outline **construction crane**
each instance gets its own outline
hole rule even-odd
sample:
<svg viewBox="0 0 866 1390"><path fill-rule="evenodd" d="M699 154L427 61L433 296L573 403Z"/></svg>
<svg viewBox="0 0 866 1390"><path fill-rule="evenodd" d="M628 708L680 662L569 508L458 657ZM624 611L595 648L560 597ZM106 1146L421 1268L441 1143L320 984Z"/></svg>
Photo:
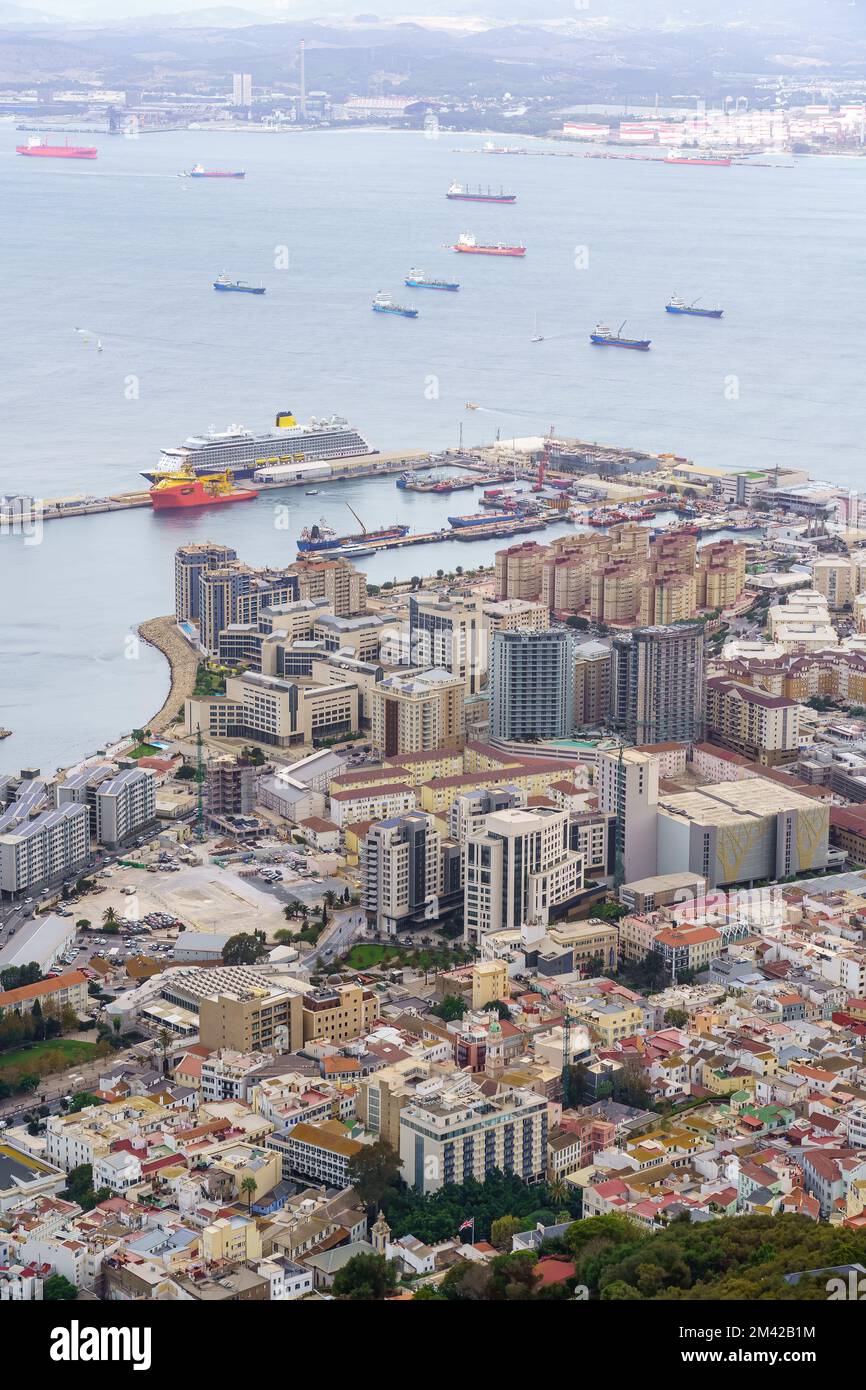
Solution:
<svg viewBox="0 0 866 1390"><path fill-rule="evenodd" d="M367 533L367 529L360 517L347 501L346 505L358 523L361 529L361 531L365 536Z"/></svg>
<svg viewBox="0 0 866 1390"><path fill-rule="evenodd" d="M203 742L200 724L197 728L196 747L196 772L197 794L196 827L196 836L200 843L205 837L204 798L204 779Z"/></svg>

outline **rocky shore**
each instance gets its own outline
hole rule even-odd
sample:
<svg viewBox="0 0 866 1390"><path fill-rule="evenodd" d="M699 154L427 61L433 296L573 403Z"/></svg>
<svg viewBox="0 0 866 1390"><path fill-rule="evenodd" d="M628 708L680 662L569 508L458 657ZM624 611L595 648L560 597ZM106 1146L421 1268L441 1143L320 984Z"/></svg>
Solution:
<svg viewBox="0 0 866 1390"><path fill-rule="evenodd" d="M179 632L173 615L148 620L139 625L138 632L142 640L160 651L169 663L171 679L169 692L161 708L145 726L154 735L161 734L174 723L186 697L193 694L199 658Z"/></svg>

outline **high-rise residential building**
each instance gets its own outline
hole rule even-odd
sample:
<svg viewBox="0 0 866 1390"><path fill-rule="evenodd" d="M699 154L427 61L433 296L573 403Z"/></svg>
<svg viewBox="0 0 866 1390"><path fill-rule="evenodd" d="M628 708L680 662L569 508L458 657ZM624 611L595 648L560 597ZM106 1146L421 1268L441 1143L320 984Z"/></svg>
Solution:
<svg viewBox="0 0 866 1390"><path fill-rule="evenodd" d="M200 618L200 576L207 570L220 569L237 560L236 550L211 541L181 546L175 553L175 615L178 621L198 622Z"/></svg>
<svg viewBox="0 0 866 1390"><path fill-rule="evenodd" d="M417 1096L400 1111L400 1154L404 1181L424 1194L436 1191L446 1183L463 1183L471 1176L481 1183L492 1170L509 1171L530 1182L538 1180L545 1172L548 1129L547 1098L526 1089L504 1088L491 1097L467 1076L442 1078L441 1084L425 1087L423 1098ZM490 1032L498 1032L499 1024L493 1023Z"/></svg>
<svg viewBox="0 0 866 1390"><path fill-rule="evenodd" d="M572 636L567 630L560 628L536 632L502 631L494 633L491 648L491 676L490 730L492 738L507 741L519 741L566 737L572 733L574 726L574 653Z"/></svg>
<svg viewBox="0 0 866 1390"><path fill-rule="evenodd" d="M464 599L445 597L413 597L409 599L410 660L413 667L434 667L446 670L463 680L467 695L475 695L487 681L489 632L487 621L477 598Z"/></svg>
<svg viewBox="0 0 866 1390"><path fill-rule="evenodd" d="M357 569L343 556L328 558L302 558L295 562L291 569L298 576L300 597L304 599L325 599L333 613L339 617L351 617L365 612L367 608L367 586L366 575Z"/></svg>
<svg viewBox="0 0 866 1390"><path fill-rule="evenodd" d="M497 599L519 599L530 600L540 598L542 583L542 563L547 553L546 546L528 540L498 552L495 557L495 595Z"/></svg>
<svg viewBox="0 0 866 1390"><path fill-rule="evenodd" d="M697 580L697 603L699 608L723 610L732 606L745 588L747 547L741 543L727 539L707 544L698 551L696 576Z"/></svg>
<svg viewBox="0 0 866 1390"><path fill-rule="evenodd" d="M156 816L156 785L153 773L139 767L130 767L123 770L110 780L104 782L96 789L95 798L96 822L96 836L100 843L108 847L116 847L155 822Z"/></svg>
<svg viewBox="0 0 866 1390"><path fill-rule="evenodd" d="M232 81L232 106L237 107L250 107L252 103L252 79L250 74L244 73L234 73Z"/></svg>
<svg viewBox="0 0 866 1390"><path fill-rule="evenodd" d="M618 635L613 640L611 651L611 723L632 743L645 744L673 741L691 743L699 741L703 736L705 695L705 632L701 623L683 623L670 626L649 627Z"/></svg>
<svg viewBox="0 0 866 1390"><path fill-rule="evenodd" d="M635 748L600 750L597 765L598 798L600 810L616 815L614 872L617 880L629 882L650 877L656 873L659 757Z"/></svg>
<svg viewBox="0 0 866 1390"><path fill-rule="evenodd" d="M90 849L90 832L88 808L83 804L66 804L10 825L0 836L0 899L17 897L83 868L88 861Z"/></svg>
<svg viewBox="0 0 866 1390"><path fill-rule="evenodd" d="M292 602L299 597L299 579L291 570L277 570L255 569L236 561L218 567L202 569L199 579L199 637L202 645L210 655L218 655L221 632L234 624L255 624L265 609Z"/></svg>
<svg viewBox="0 0 866 1390"><path fill-rule="evenodd" d="M465 684L462 678L438 667L408 675L397 674L385 677L371 693L371 738L376 748L386 756L429 751L436 748L460 748L465 740L465 719L464 708Z"/></svg>
<svg viewBox="0 0 866 1390"><path fill-rule="evenodd" d="M361 856L364 909L378 930L390 935L427 921L437 921L448 909L459 905L462 900L462 880L459 845L442 839L432 815L417 810L370 825L362 848Z"/></svg>
<svg viewBox="0 0 866 1390"><path fill-rule="evenodd" d="M781 695L773 695L726 676L716 676L707 680L707 698L706 721L709 740L770 767L795 761L799 753L800 704Z"/></svg>
<svg viewBox="0 0 866 1390"><path fill-rule="evenodd" d="M483 830L467 835L464 853L464 938L478 945L488 932L518 930L526 924L545 925L576 901L583 886L583 861L581 855L569 848L569 812L549 806L498 810L487 816Z"/></svg>
<svg viewBox="0 0 866 1390"><path fill-rule="evenodd" d="M577 728L584 726L597 726L608 721L610 713L610 647L604 643L591 640L574 644L574 721Z"/></svg>
<svg viewBox="0 0 866 1390"><path fill-rule="evenodd" d="M96 795L98 788L112 776L115 770L111 763L101 763L88 765L66 776L55 788L55 800L57 807L72 804L85 805L88 810L91 835L96 836Z"/></svg>

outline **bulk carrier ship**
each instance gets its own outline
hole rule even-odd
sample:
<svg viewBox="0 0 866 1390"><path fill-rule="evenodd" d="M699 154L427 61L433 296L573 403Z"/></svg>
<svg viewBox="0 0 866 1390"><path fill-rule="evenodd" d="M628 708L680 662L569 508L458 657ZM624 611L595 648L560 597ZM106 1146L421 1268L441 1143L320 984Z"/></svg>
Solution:
<svg viewBox="0 0 866 1390"><path fill-rule="evenodd" d="M276 429L256 434L239 425L231 425L223 432L211 430L204 434L187 438L181 446L163 449L156 469L141 472L150 483L158 482L167 475L176 475L189 469L197 476L228 473L233 480L252 478L258 469L281 464L336 461L375 453L365 438L343 418L336 416L326 419L313 418L308 425L299 425L291 411L282 411L276 417Z"/></svg>

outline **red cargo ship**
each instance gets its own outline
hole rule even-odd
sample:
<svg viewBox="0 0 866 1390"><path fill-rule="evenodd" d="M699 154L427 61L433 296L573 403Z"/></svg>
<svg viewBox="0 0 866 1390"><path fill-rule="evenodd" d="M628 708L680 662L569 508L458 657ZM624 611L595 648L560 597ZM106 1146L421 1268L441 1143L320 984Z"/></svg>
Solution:
<svg viewBox="0 0 866 1390"><path fill-rule="evenodd" d="M234 486L229 473L197 477L193 474L179 473L161 478L150 490L151 503L155 510L165 510L198 507L257 499L258 491L251 489L240 489Z"/></svg>
<svg viewBox="0 0 866 1390"><path fill-rule="evenodd" d="M709 156L705 157L668 154L664 161L671 164L698 165L730 166L732 162L731 158L723 156Z"/></svg>
<svg viewBox="0 0 866 1390"><path fill-rule="evenodd" d="M33 138L25 145L16 146L16 154L32 157L71 159L93 159L97 158L98 151L96 147L81 147L69 145L68 140L65 144L56 146L47 144L38 138Z"/></svg>
<svg viewBox="0 0 866 1390"><path fill-rule="evenodd" d="M523 244L508 245L504 243L487 244L478 244L475 237L469 234L461 234L453 247L454 251L470 254L512 257L524 257L527 251Z"/></svg>

